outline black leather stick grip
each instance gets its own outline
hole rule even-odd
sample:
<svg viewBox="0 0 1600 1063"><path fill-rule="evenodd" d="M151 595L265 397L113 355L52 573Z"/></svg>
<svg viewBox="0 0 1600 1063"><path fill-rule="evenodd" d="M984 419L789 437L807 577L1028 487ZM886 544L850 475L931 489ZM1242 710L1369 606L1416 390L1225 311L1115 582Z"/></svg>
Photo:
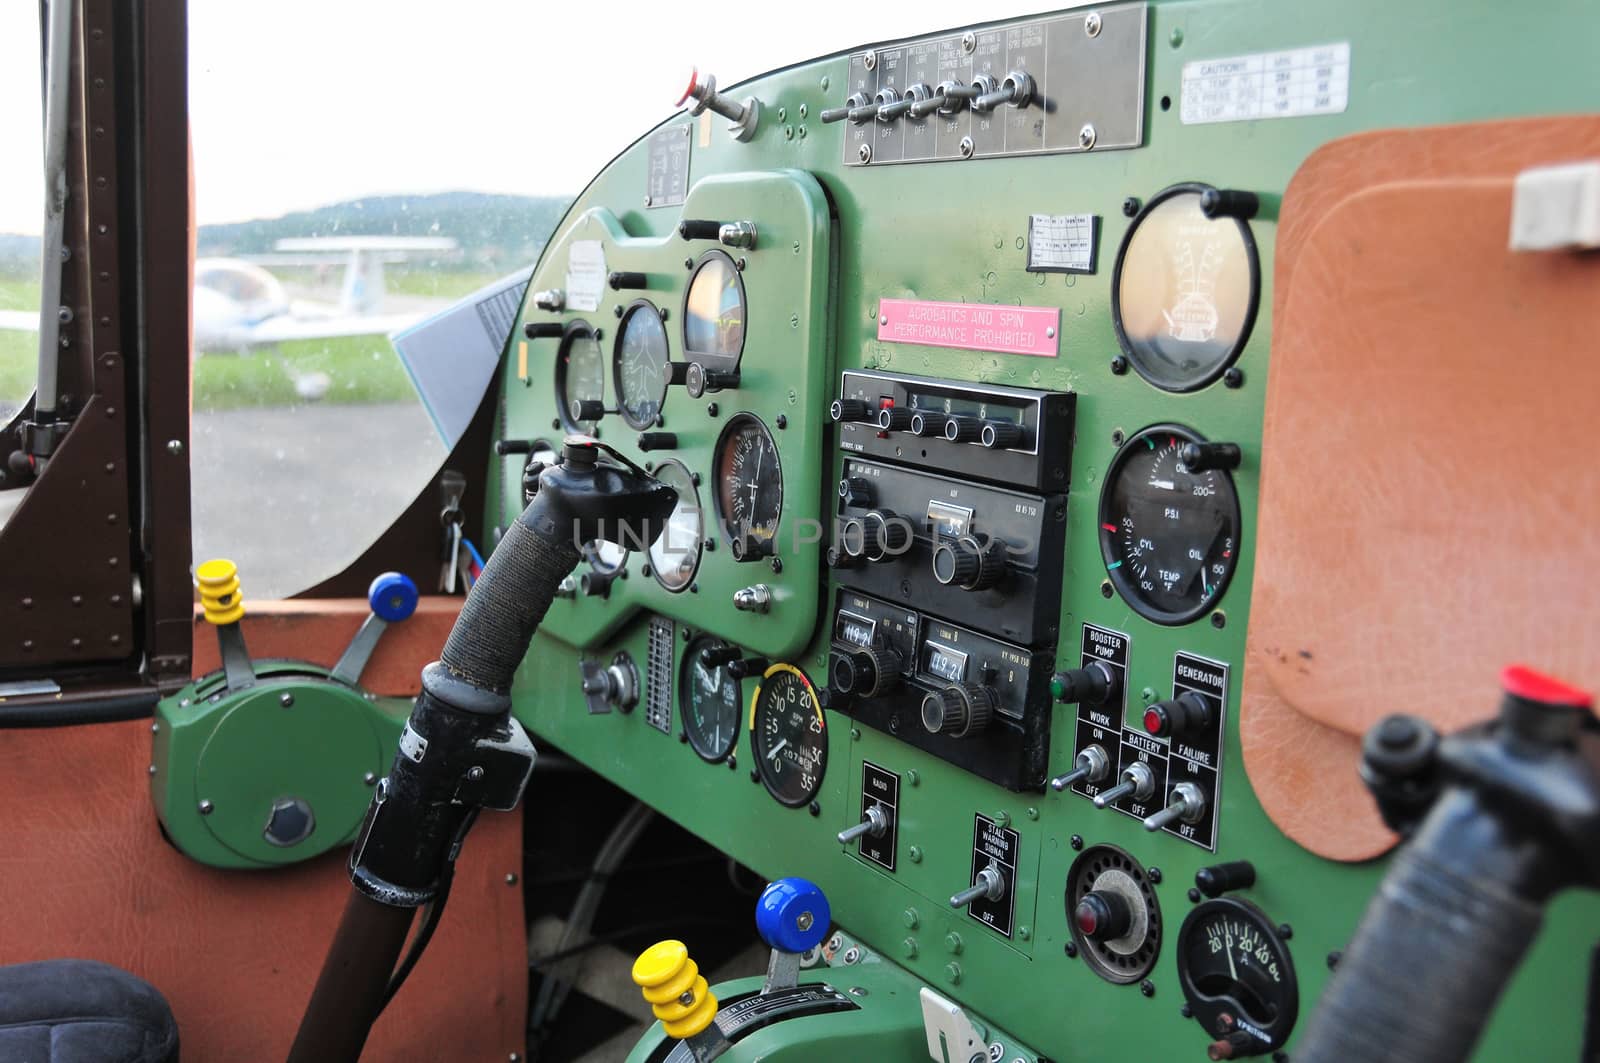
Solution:
<svg viewBox="0 0 1600 1063"><path fill-rule="evenodd" d="M1349 1063L1354 1060L1417 1063L1459 1063L1469 1058L1497 1000L1540 927L1542 906L1521 896L1515 886L1526 870L1531 846L1512 837L1470 792L1451 791L1438 802L1412 841L1401 850L1362 920L1310 1022L1292 1052L1294 1063Z"/></svg>
<svg viewBox="0 0 1600 1063"><path fill-rule="evenodd" d="M508 693L513 675L526 653L533 634L548 610L562 581L581 560L571 528L560 526L546 510L545 499L537 495L519 520L512 523L491 555L481 576L469 594L444 646L441 662L451 675L475 687L501 694Z"/></svg>

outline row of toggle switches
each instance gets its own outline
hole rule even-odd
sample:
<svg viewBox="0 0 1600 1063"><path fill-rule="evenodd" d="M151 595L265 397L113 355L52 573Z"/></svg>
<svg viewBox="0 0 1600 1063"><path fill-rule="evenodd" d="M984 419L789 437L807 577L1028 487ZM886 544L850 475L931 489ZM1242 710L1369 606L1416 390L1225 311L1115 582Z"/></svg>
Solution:
<svg viewBox="0 0 1600 1063"><path fill-rule="evenodd" d="M831 404L830 417L836 422L850 422L874 424L883 432L903 431L918 437L942 438L956 443L977 443L989 449L1005 449L1016 446L1024 440L1025 432L1023 426L1014 422L959 415L949 415L889 406L874 410L867 402L857 399L838 399Z"/></svg>
<svg viewBox="0 0 1600 1063"><path fill-rule="evenodd" d="M858 125L871 121L891 122L901 118L924 119L936 113L946 117L956 116L966 107L982 115L1004 106L1022 108L1034 101L1036 94L1034 78L1025 71L1011 71L1000 81L988 73L976 75L969 83L945 81L934 87L918 82L902 91L892 86L881 87L870 99L865 93L857 92L848 97L844 106L825 110L820 115L824 124L846 120Z"/></svg>

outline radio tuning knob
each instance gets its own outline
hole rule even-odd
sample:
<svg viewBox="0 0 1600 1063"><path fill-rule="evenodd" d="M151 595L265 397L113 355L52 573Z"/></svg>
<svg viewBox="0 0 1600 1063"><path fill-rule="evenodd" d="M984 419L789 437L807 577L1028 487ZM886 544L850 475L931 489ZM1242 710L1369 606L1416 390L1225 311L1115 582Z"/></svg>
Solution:
<svg viewBox="0 0 1600 1063"><path fill-rule="evenodd" d="M834 650L830 672L834 688L842 693L857 697L877 697L890 691L899 683L903 659L900 653L885 647L860 647Z"/></svg>
<svg viewBox="0 0 1600 1063"><path fill-rule="evenodd" d="M873 416L871 408L863 399L835 399L830 406L829 414L831 419L836 422L858 422L869 421Z"/></svg>
<svg viewBox="0 0 1600 1063"><path fill-rule="evenodd" d="M981 732L990 722L996 707L996 698L992 689L986 685L971 683L949 685L938 691L928 693L921 703L921 717L924 728L930 733L960 738Z"/></svg>
<svg viewBox="0 0 1600 1063"><path fill-rule="evenodd" d="M864 534L864 555L867 560L876 562L903 555L911 543L911 523L890 510L874 510L867 513L862 519Z"/></svg>
<svg viewBox="0 0 1600 1063"><path fill-rule="evenodd" d="M1212 719L1211 709L1205 697L1193 691L1185 691L1175 698L1151 704L1144 712L1143 723L1146 732L1155 737L1167 737L1201 731L1210 726Z"/></svg>
<svg viewBox="0 0 1600 1063"><path fill-rule="evenodd" d="M979 442L985 422L978 418L962 416L951 416L946 420L943 433L945 438L950 441L960 443Z"/></svg>
<svg viewBox="0 0 1600 1063"><path fill-rule="evenodd" d="M934 548L932 559L932 572L939 583L971 591L987 589L997 584L1005 571L1005 544L999 539L991 538L984 544L972 535L966 535L952 541L941 541Z"/></svg>
<svg viewBox="0 0 1600 1063"><path fill-rule="evenodd" d="M986 421L982 426L980 433L980 442L984 447L992 449L1005 449L1016 446L1023 439L1023 429L1021 425L1005 421Z"/></svg>
<svg viewBox="0 0 1600 1063"><path fill-rule="evenodd" d="M1082 703L1092 705L1103 704L1114 696L1120 684L1115 671L1103 663L1096 660L1083 667L1056 673L1050 681L1051 696L1058 702L1065 704Z"/></svg>
<svg viewBox="0 0 1600 1063"><path fill-rule="evenodd" d="M1145 830L1155 832L1178 822L1192 825L1199 822L1206 812L1207 804L1205 793L1197 783L1185 780L1173 786L1167 806L1160 811L1142 820Z"/></svg>
<svg viewBox="0 0 1600 1063"><path fill-rule="evenodd" d="M1118 801L1130 796L1139 801L1146 801L1154 794L1155 786L1154 774L1148 765L1140 761L1135 761L1122 771L1119 784L1096 795L1093 799L1094 807L1103 810Z"/></svg>
<svg viewBox="0 0 1600 1063"><path fill-rule="evenodd" d="M1104 779L1110 774L1111 766L1109 759L1103 748L1098 745L1090 745L1079 751L1075 758L1073 770L1050 780L1050 786L1059 793L1082 781L1097 783Z"/></svg>
<svg viewBox="0 0 1600 1063"><path fill-rule="evenodd" d="M936 437L944 433L944 425L940 415L929 415L919 412L913 414L909 425L909 429L913 435L920 437Z"/></svg>
<svg viewBox="0 0 1600 1063"><path fill-rule="evenodd" d="M848 476L840 479L837 490L838 496L842 505L859 508L871 506L872 490L869 481L861 477Z"/></svg>
<svg viewBox="0 0 1600 1063"><path fill-rule="evenodd" d="M878 411L877 423L880 429L886 431L905 431L910 429L915 416L914 411L900 407L885 407Z"/></svg>
<svg viewBox="0 0 1600 1063"><path fill-rule="evenodd" d="M1184 445L1179 452L1179 460L1188 472L1195 473L1216 470L1230 471L1238 468L1241 462L1242 454L1240 447L1231 443L1199 443L1191 442Z"/></svg>

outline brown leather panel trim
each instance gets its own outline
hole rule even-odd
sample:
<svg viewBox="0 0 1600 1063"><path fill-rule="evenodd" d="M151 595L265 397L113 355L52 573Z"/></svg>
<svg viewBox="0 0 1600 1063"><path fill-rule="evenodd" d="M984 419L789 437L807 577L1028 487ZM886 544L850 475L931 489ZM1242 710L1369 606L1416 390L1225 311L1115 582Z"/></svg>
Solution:
<svg viewBox="0 0 1600 1063"><path fill-rule="evenodd" d="M254 658L294 658L331 668L370 612L365 599L292 599L279 601L247 602L243 628L247 645ZM439 655L465 598L449 596L424 596L410 619L387 626L362 676L362 687L378 695L412 697L419 693L421 669ZM195 605L193 675L197 677L221 668L217 639Z"/></svg>
<svg viewBox="0 0 1600 1063"><path fill-rule="evenodd" d="M1263 432L1261 502L1241 722L1242 747L1253 786L1275 823L1312 851L1337 859L1370 858L1393 842L1356 779L1360 734L1385 714L1405 710L1452 730L1494 712L1499 667L1516 659L1583 681L1600 676L1600 617L1584 579L1600 567L1600 470L1589 451L1600 381L1591 332L1600 288L1600 257L1568 254L1513 254L1507 251L1512 178L1527 166L1600 156L1600 117L1591 115L1370 133L1329 144L1307 159L1286 194L1278 244L1272 355Z"/></svg>
<svg viewBox="0 0 1600 1063"><path fill-rule="evenodd" d="M162 839L147 792L148 723L132 722L87 727L8 732L0 746L0 807L24 811L10 819L0 857L0 963L78 956L115 964L146 978L166 995L179 1022L185 1063L284 1059L349 890L342 850L295 867L272 871L221 871L190 862ZM375 1028L363 1059L413 1063L447 1060L504 1060L521 1051L527 988L521 887L505 879L521 867L521 812L483 815L466 844L441 928L402 991Z"/></svg>

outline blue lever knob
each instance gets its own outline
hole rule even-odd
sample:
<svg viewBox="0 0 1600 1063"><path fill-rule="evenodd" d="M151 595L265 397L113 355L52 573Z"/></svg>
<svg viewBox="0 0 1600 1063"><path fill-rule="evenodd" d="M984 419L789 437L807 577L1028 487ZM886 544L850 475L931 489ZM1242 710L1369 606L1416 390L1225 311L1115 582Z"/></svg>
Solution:
<svg viewBox="0 0 1600 1063"><path fill-rule="evenodd" d="M812 882L797 877L776 880L768 885L758 900L755 915L758 933L771 948L787 953L803 953L820 944L828 932L831 920L830 906L822 890Z"/></svg>
<svg viewBox="0 0 1600 1063"><path fill-rule="evenodd" d="M380 619L391 623L405 620L413 614L418 604L419 592L415 583L407 575L392 571L379 574L369 586L368 595L369 605L373 613Z"/></svg>

